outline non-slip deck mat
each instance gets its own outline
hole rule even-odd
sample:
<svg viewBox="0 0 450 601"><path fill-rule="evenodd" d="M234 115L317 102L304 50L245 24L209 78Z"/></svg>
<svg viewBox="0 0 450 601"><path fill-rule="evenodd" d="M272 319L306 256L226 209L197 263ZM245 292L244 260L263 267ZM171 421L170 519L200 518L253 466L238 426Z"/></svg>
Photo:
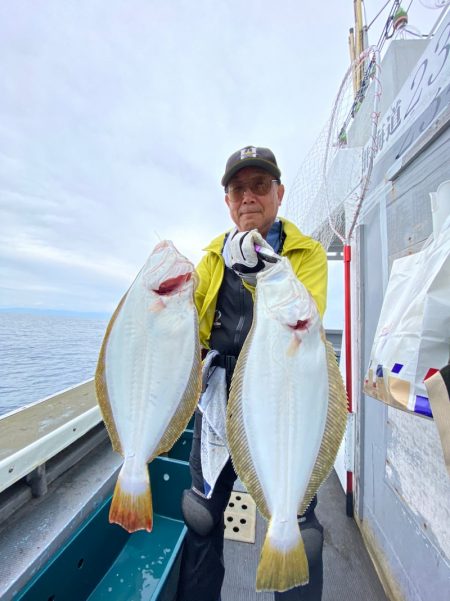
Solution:
<svg viewBox="0 0 450 601"><path fill-rule="evenodd" d="M225 513L225 538L229 540L238 541L246 543L255 543L256 531L256 505L250 494L239 491L233 491Z"/></svg>

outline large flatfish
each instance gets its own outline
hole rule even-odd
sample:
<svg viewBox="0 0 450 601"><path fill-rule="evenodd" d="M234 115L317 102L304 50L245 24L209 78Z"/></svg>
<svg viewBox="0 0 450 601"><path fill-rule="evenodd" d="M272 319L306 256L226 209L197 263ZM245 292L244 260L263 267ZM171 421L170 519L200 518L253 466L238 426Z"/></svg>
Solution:
<svg viewBox="0 0 450 601"><path fill-rule="evenodd" d="M179 253L171 241L162 241L155 248L133 283L119 304L108 325L101 349L95 377L97 397L114 450L121 454L124 460L115 488L109 516L110 521L119 524L130 532L142 529L151 531L153 518L152 503L147 463L156 456L169 450L185 428L195 408L201 385L201 361L196 308L193 300L196 278L193 264Z"/></svg>
<svg viewBox="0 0 450 601"><path fill-rule="evenodd" d="M332 347L326 340L317 307L307 290L296 277L287 259L283 258L274 266L258 275L253 322L237 363L232 382L227 413L227 436L233 463L238 474L254 499L261 514L269 521L256 576L256 589L284 591L307 583L309 578L308 563L296 516L305 511L323 480L330 472L345 430L347 406L346 395Z"/></svg>

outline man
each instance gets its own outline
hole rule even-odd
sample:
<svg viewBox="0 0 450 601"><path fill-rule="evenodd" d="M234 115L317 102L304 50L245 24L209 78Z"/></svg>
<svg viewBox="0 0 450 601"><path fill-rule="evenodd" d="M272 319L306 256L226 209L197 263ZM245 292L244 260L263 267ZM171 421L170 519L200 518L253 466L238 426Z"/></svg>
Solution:
<svg viewBox="0 0 450 601"><path fill-rule="evenodd" d="M206 254L198 266L199 283L195 296L199 319L200 340L204 349L214 350L210 366L223 368L225 386L228 391L236 361L251 325L253 314L253 298L257 273L271 265L255 248L255 244L270 249L288 258L296 275L312 294L322 317L325 309L327 282L327 260L325 251L319 243L304 235L289 221L276 217L283 198L284 188L280 181L281 173L274 155L269 149L249 146L234 152L227 161L222 183L225 189L225 200L236 228L215 238L206 249ZM192 488L184 493L182 504L183 513L188 530L183 551L177 601L219 601L224 575L223 555L224 515L236 476L229 457L210 483L206 475L206 466L201 458L206 445L204 415L198 410L195 417L194 435L190 461ZM315 498L304 516L300 516L299 521L310 566L310 581L308 585L273 595L276 601L320 601L322 588L322 553L323 537L322 528L314 514Z"/></svg>

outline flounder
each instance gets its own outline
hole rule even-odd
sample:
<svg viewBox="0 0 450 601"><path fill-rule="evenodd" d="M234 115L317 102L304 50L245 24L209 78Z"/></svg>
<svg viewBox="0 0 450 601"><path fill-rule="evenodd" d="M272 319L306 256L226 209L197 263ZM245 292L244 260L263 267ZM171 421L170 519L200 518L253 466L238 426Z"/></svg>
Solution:
<svg viewBox="0 0 450 601"><path fill-rule="evenodd" d="M308 564L296 516L305 511L323 480L330 473L345 429L347 413L347 398L332 346L327 342L316 305L310 294L295 275L288 260L283 258L271 268L258 274L253 322L237 363L232 382L227 413L227 437L234 467L255 501L260 512L269 522L257 572L256 589L283 591L309 582Z"/></svg>
<svg viewBox="0 0 450 601"><path fill-rule="evenodd" d="M155 248L128 291L122 299L109 322L100 352L95 378L97 397L114 450L122 454L124 460L114 492L109 519L131 532L141 529L151 531L153 511L147 463L156 456L169 450L184 430L195 408L201 388L201 363L197 316L193 296L197 279L192 263L177 251L172 242L163 240Z"/></svg>

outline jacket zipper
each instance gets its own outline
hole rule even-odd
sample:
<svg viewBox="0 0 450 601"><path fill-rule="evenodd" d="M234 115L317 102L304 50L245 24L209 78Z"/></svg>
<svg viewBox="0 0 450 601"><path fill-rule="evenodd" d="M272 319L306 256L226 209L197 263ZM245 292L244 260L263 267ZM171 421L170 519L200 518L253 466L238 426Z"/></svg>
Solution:
<svg viewBox="0 0 450 601"><path fill-rule="evenodd" d="M240 299L240 315L238 323L236 329L234 339L234 343L236 350L239 349L240 339L241 339L241 335L245 321L245 307L244 296L245 292L244 287L241 280L239 289L240 295L239 293ZM238 352L236 352L237 357Z"/></svg>

